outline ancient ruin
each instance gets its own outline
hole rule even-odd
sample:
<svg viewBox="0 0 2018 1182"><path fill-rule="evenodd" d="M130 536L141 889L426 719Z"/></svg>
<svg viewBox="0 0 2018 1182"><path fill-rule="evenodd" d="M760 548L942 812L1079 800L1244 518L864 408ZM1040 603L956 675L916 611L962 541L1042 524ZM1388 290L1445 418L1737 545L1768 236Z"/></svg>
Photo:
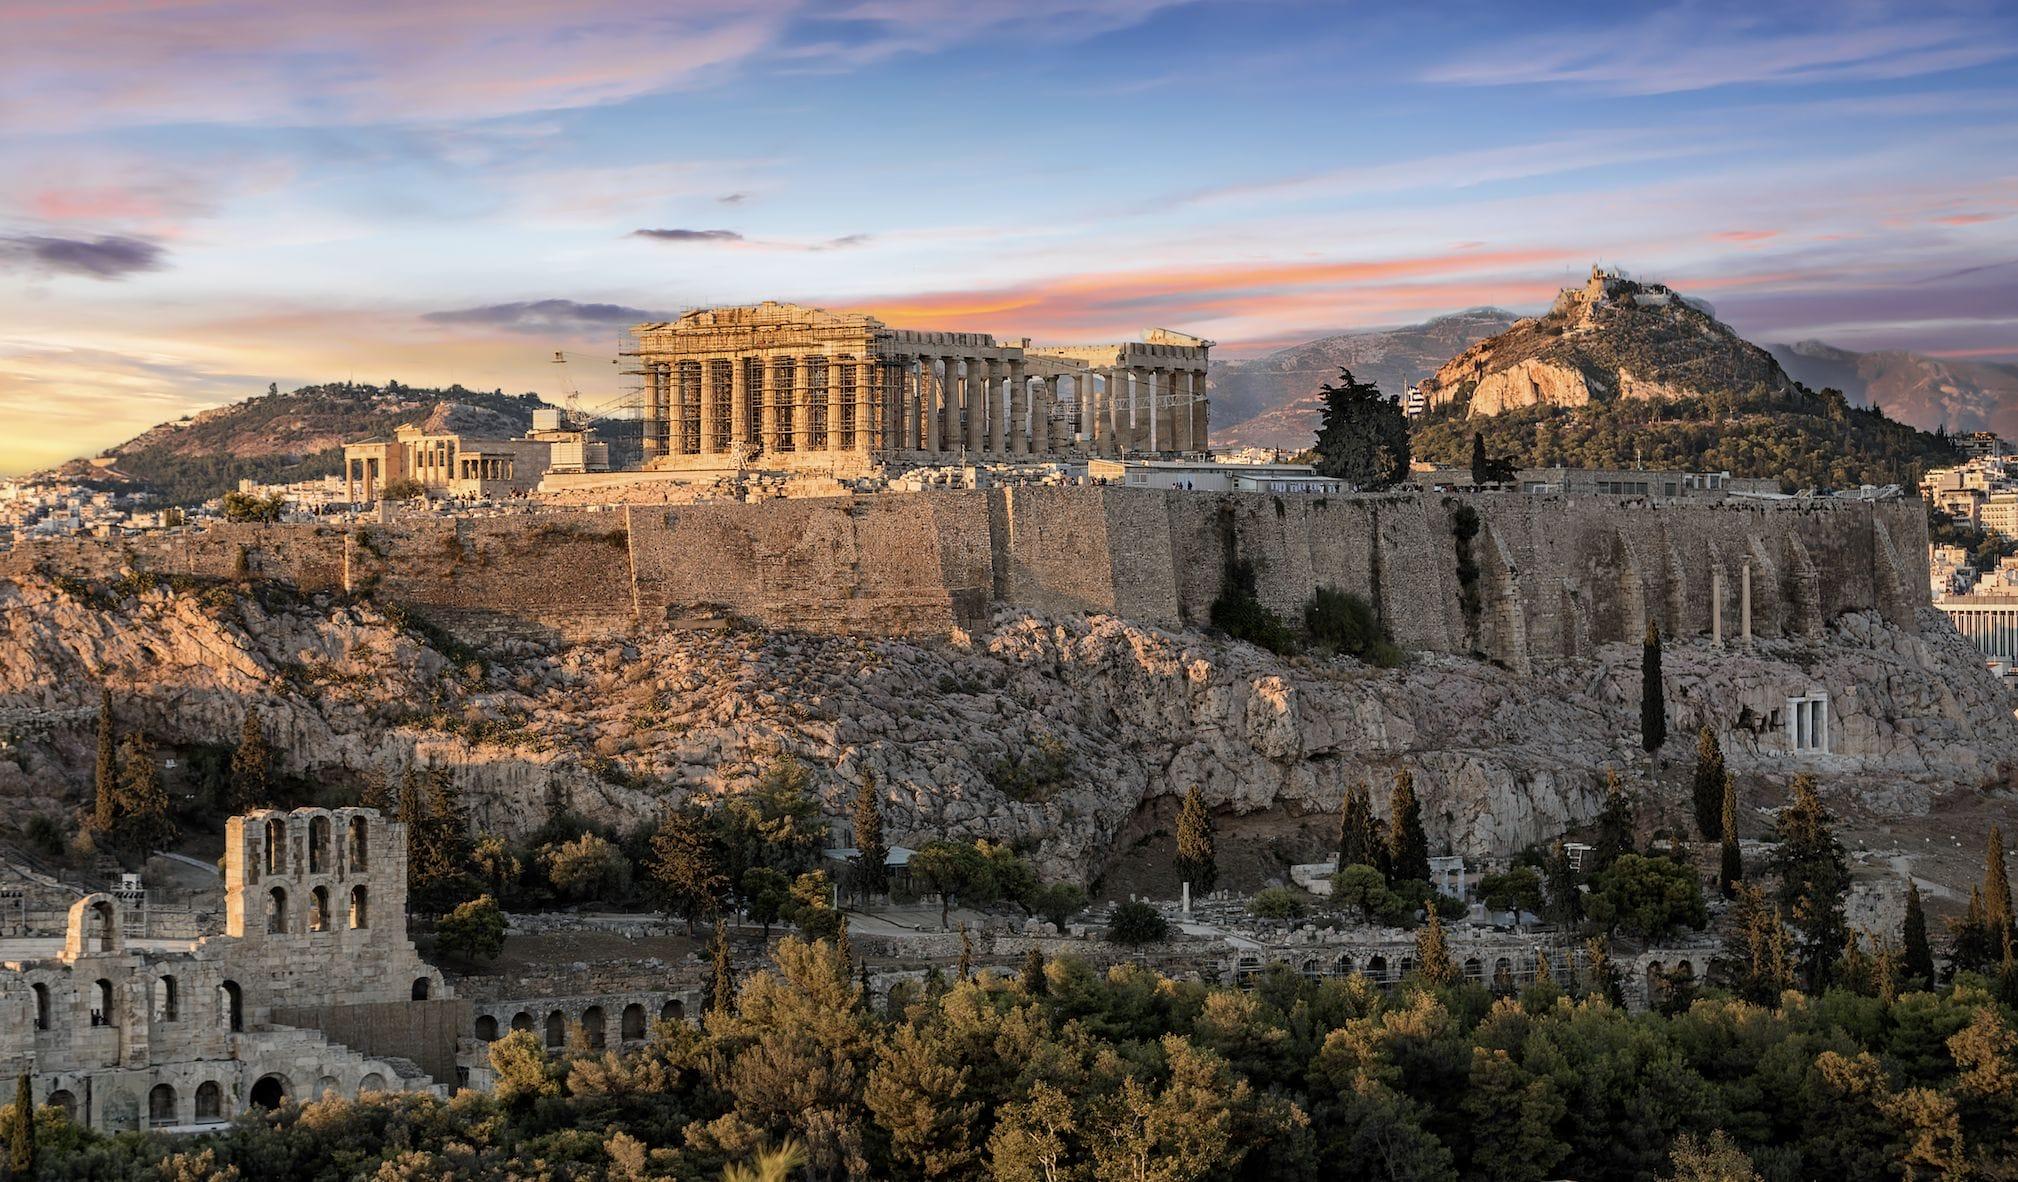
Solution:
<svg viewBox="0 0 2018 1182"><path fill-rule="evenodd" d="M1090 346L1034 346L1029 340L1001 341L986 333L896 329L865 313L838 313L768 301L754 306L697 309L674 321L636 325L626 355L636 358L643 381L644 456L648 468L712 467L761 454L767 464L847 453L890 459L924 459L955 452L1009 457L1204 451L1208 440L1207 362L1212 341L1164 330L1149 330L1139 342Z"/></svg>

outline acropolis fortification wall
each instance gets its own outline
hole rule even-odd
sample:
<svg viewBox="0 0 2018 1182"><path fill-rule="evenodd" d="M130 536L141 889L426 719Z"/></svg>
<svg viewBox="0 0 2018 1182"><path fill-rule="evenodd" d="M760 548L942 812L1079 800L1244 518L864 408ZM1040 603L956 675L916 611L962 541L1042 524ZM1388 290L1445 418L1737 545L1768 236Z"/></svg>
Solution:
<svg viewBox="0 0 2018 1182"><path fill-rule="evenodd" d="M1531 495L1370 494L1312 497L1073 486L580 511L454 520L423 516L366 525L225 525L141 538L47 542L18 547L0 559L0 572L111 578L125 572L284 582L305 591L369 592L466 634L543 630L584 637L732 615L766 627L871 634L927 634L982 623L998 605L1048 612L1106 612L1169 628L1204 626L1231 557L1252 566L1261 600L1291 618L1319 585L1354 592L1377 604L1394 638L1411 649L1480 653L1513 667L1585 653L1605 641L1638 639L1650 618L1669 634L1771 637L1817 633L1836 613L1867 608L1910 630L1927 595L1926 522L1918 501L1643 499Z"/></svg>

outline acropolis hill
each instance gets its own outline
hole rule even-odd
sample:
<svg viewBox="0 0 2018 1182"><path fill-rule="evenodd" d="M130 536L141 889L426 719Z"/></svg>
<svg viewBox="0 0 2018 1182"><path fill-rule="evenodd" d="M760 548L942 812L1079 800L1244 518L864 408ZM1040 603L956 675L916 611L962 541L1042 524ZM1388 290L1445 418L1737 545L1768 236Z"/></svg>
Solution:
<svg viewBox="0 0 2018 1182"><path fill-rule="evenodd" d="M593 818L634 820L667 794L734 792L781 750L804 759L833 818L869 773L884 790L893 841L967 836L1024 841L1056 873L1097 873L1191 784L1228 812L1327 829L1350 782L1401 766L1415 771L1433 839L1469 854L1502 856L1592 816L1607 770L1637 762L1638 638L1650 619L1668 636L1668 710L1677 734L1715 727L1735 771L1776 784L1811 769L1883 812L1920 815L1942 791L2007 782L2018 737L2007 702L1969 647L1926 606L1925 528L1917 503L1414 494L1279 496L1077 487L906 494L324 527L231 525L130 542L51 542L10 556L0 697L51 713L88 708L105 683L161 742L211 742L257 710L291 768L336 778L421 764L452 768L481 828L516 833L556 790ZM1289 615L1321 584L1366 595L1411 657L1404 669L1379 671L1345 658L1291 661L1201 632L1230 556L1255 565L1262 600ZM47 808L52 788L79 794L90 765L78 738L24 740L0 770L0 795Z"/></svg>

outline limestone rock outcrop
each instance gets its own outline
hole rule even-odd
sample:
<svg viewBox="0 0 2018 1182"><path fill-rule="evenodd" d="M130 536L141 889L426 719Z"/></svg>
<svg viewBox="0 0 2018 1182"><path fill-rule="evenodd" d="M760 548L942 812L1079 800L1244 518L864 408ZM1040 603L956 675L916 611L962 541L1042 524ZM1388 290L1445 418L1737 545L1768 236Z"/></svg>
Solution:
<svg viewBox="0 0 2018 1182"><path fill-rule="evenodd" d="M738 791L781 754L805 761L837 823L865 774L883 789L889 839L911 845L942 835L1027 841L1051 874L1097 873L1145 803L1198 786L1213 807L1234 812L1331 813L1358 779L1383 787L1396 767L1414 770L1432 840L1471 854L1507 854L1593 816L1607 769L1644 765L1637 746L1638 645L1617 644L1529 676L1463 657L1419 653L1401 670L1377 670L1346 659L1283 659L1242 644L1142 627L1111 616L1052 618L1001 612L987 630L942 640L848 637L742 629L670 630L578 644L506 640L482 658L443 653L372 606L329 598L277 603L154 587L106 605L34 578L0 586L0 717L16 719L14 743L0 756L0 797L19 813L75 808L89 791L91 722L33 725L96 704L100 683L113 687L120 724L174 745L231 742L246 708L259 711L288 771L338 782L417 763L450 769L481 828L515 833L537 825L551 792L598 821L646 824L668 800ZM1666 654L1672 734L1717 727L1736 773L1775 778L1814 769L1879 811L1921 813L1938 790L2010 782L2018 735L2009 704L1964 643L1933 620L1916 636L1861 612L1837 618L1819 641L1772 640L1749 652L1678 642ZM1814 687L1832 694L1832 755L1793 757L1773 719L1785 700Z"/></svg>

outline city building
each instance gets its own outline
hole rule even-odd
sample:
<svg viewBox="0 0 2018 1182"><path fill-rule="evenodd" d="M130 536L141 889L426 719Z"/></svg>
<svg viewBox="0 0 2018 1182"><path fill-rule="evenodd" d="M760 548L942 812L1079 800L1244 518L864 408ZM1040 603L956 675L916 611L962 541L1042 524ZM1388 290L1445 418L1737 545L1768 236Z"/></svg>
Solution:
<svg viewBox="0 0 2018 1182"><path fill-rule="evenodd" d="M717 467L762 457L765 465L830 464L843 455L925 460L950 453L1004 456L1179 454L1203 452L1209 443L1206 379L1210 341L1164 330L1148 330L1140 341L1090 346L1039 346L978 333L890 328L872 316L769 303L695 310L674 321L637 325L624 355L636 358L643 384L644 462L652 468Z"/></svg>
<svg viewBox="0 0 2018 1182"><path fill-rule="evenodd" d="M1205 460L1109 459L1094 458L1088 461L1087 474L1091 479L1133 487L1221 492L1233 491L1287 493L1334 493L1352 491L1348 481L1317 475L1311 465L1283 463L1228 463Z"/></svg>

